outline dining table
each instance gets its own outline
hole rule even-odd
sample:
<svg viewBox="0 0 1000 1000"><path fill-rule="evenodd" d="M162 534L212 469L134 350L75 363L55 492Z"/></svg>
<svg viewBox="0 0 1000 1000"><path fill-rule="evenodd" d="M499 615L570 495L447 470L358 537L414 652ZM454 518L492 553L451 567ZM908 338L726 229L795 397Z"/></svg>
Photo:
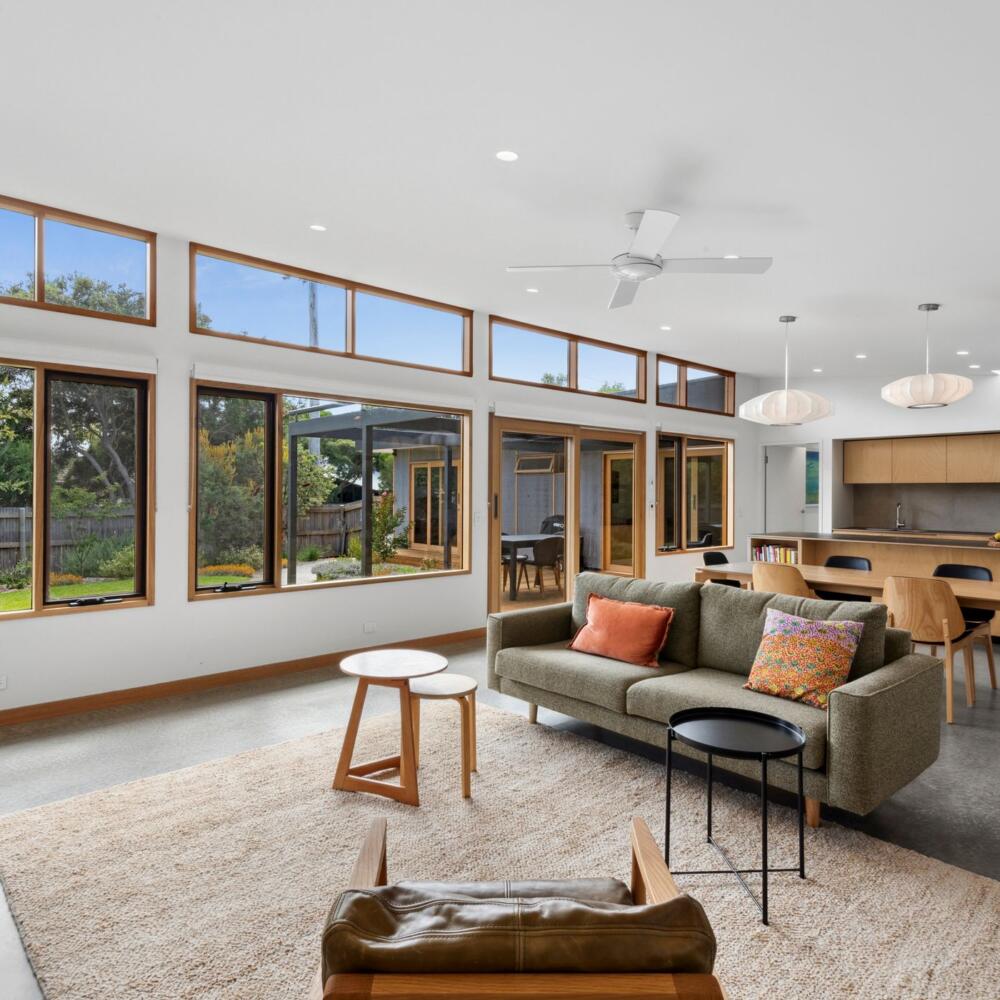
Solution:
<svg viewBox="0 0 1000 1000"><path fill-rule="evenodd" d="M500 534L502 556L508 556L510 569L508 574L509 578L509 598L512 602L517 600L518 588L518 570L516 554L519 549L531 547L537 542L554 537L563 537L562 533L533 533L529 534Z"/></svg>
<svg viewBox="0 0 1000 1000"><path fill-rule="evenodd" d="M803 564L794 564L811 588L865 596L882 601L885 577L898 574L886 574L871 570L861 570ZM961 606L995 610L1000 610L1000 582L949 578L942 577L952 588ZM736 562L699 567L695 571L695 582L709 582L713 580L734 580L745 586L751 586L754 562Z"/></svg>

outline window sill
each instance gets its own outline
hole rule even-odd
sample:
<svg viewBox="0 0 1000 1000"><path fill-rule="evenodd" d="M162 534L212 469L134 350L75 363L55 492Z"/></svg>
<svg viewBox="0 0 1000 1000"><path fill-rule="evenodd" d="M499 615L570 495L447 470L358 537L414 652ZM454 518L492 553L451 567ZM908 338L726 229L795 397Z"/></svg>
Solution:
<svg viewBox="0 0 1000 1000"><path fill-rule="evenodd" d="M690 555L695 555L707 552L722 551L733 551L735 547L732 545L721 545L719 546L709 546L686 548L679 548L666 550L657 548L655 551L655 556Z"/></svg>
<svg viewBox="0 0 1000 1000"><path fill-rule="evenodd" d="M119 602L78 607L59 604L51 605L19 611L0 612L0 621L17 620L39 617L47 617L67 614L111 611L132 608L152 607L154 603L153 599L144 597L138 598L133 597L124 599Z"/></svg>

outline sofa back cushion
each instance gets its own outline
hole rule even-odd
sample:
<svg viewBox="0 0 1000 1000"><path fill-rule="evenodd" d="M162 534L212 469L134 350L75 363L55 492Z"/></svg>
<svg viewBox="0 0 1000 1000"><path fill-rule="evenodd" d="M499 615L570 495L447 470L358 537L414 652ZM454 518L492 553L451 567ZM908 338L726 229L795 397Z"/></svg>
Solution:
<svg viewBox="0 0 1000 1000"><path fill-rule="evenodd" d="M714 934L700 903L683 894L663 903L635 906L556 895L548 897L484 898L478 892L454 893L451 886L424 885L401 885L341 892L328 917L322 944L324 978L335 973L437 974L446 973L711 973L717 948Z"/></svg>
<svg viewBox="0 0 1000 1000"><path fill-rule="evenodd" d="M763 634L767 610L772 608L803 618L816 620L859 621L864 627L852 664L849 679L854 679L884 666L887 607L876 603L825 601L752 591L708 583L702 587L698 653L698 665L749 676Z"/></svg>
<svg viewBox="0 0 1000 1000"><path fill-rule="evenodd" d="M667 638L659 654L660 663L668 660L694 669L698 664L698 641L700 614L700 583L667 583L620 577L614 575L585 572L577 575L573 602L572 621L574 632L586 625L588 602L591 594L618 600L674 608L674 613Z"/></svg>

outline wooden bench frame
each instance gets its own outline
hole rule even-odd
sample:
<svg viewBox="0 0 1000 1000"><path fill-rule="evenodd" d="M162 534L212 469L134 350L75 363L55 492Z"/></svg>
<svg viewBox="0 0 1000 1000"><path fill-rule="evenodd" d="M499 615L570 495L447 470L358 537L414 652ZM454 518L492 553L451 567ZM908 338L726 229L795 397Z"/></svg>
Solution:
<svg viewBox="0 0 1000 1000"><path fill-rule="evenodd" d="M661 1000L727 1000L727 995L716 976L709 974L594 974L572 973L532 974L332 974L323 985L320 970L316 970L308 1000L433 1000L444 997L478 1000L562 1000L567 997L588 1000L630 1000L637 997ZM631 891L636 904L665 902L681 894L646 823L636 816L632 821L630 833L632 862ZM387 885L387 821L378 819L373 824L361 848L347 888L358 889Z"/></svg>

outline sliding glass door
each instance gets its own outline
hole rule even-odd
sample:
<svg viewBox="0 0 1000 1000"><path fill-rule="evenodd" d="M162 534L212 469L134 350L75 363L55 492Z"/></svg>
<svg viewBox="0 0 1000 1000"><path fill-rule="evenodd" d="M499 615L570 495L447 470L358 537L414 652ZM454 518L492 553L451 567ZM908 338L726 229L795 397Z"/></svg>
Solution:
<svg viewBox="0 0 1000 1000"><path fill-rule="evenodd" d="M491 550L489 609L504 610L569 600L576 572L588 570L631 576L642 574L643 497L642 490L643 434L495 417L491 421Z"/></svg>

